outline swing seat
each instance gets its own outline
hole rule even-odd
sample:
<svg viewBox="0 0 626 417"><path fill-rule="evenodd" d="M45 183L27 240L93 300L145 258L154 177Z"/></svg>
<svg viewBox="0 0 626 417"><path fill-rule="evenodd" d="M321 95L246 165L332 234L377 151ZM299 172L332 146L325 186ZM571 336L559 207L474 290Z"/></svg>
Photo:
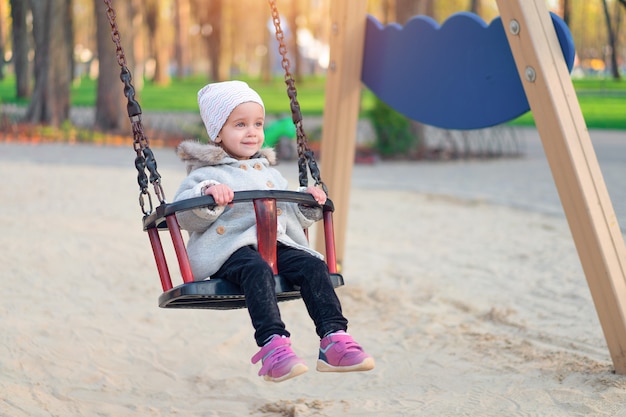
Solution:
<svg viewBox="0 0 626 417"><path fill-rule="evenodd" d="M197 208L216 206L212 196L203 196L171 203L163 203L152 213L143 218L144 229L149 235L163 290L158 301L160 308L218 309L219 310L245 308L247 303L240 287L219 277L196 281L192 273L180 227L176 218L176 213ZM276 264L276 238L277 222L276 201L295 203L320 207L311 195L299 192L268 190L236 192L232 203L253 202L257 225L258 252L273 269L275 277L277 298L279 302L301 298L300 289L278 274ZM332 214L334 207L330 199L322 206L326 259L332 284L335 288L344 285L343 277L337 272ZM178 261L183 283L174 288L159 233L165 230L169 231Z"/></svg>
<svg viewBox="0 0 626 417"><path fill-rule="evenodd" d="M159 298L159 307L164 308L218 309L223 310L245 308L246 304L244 295L239 286L221 278L213 278L208 280L185 283L163 293ZM275 277L275 291L279 302L293 300L301 298L299 287L294 285L278 274ZM329 274L334 288L344 285L343 277L339 274Z"/></svg>

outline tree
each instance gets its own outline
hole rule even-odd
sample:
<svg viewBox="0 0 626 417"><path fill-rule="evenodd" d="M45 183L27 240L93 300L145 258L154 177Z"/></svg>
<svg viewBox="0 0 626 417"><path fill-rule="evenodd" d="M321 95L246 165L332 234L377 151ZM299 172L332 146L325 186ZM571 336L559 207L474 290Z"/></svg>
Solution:
<svg viewBox="0 0 626 417"><path fill-rule="evenodd" d="M470 3L470 12L480 15L482 7L481 0L471 0Z"/></svg>
<svg viewBox="0 0 626 417"><path fill-rule="evenodd" d="M146 59L147 54L145 44L147 43L144 13L144 0L129 0L129 16L130 27L124 27L124 31L126 43L125 48L131 56L128 58L128 62L132 63L134 83L133 84L138 95L142 91L144 84L144 79L146 75Z"/></svg>
<svg viewBox="0 0 626 417"><path fill-rule="evenodd" d="M0 20L0 81L4 79L4 72L5 62L4 58L5 54L5 50L4 48L6 43L5 40L5 30L4 26L5 22ZM0 2L0 17L4 16L5 3Z"/></svg>
<svg viewBox="0 0 626 417"><path fill-rule="evenodd" d="M72 55L73 45L68 41L72 38L71 17L71 0L30 0L33 19L33 33L35 40L35 85L32 97L26 115L26 122L48 124L58 127L69 118L70 100L70 84L72 76Z"/></svg>
<svg viewBox="0 0 626 417"><path fill-rule="evenodd" d="M562 17L565 23L569 26L571 17L571 4L570 0L559 0L561 13L562 13Z"/></svg>
<svg viewBox="0 0 626 417"><path fill-rule="evenodd" d="M602 0L602 2L605 18L608 35L608 41L610 50L609 53L610 61L611 65L610 65L613 78L617 80L621 79L619 68L617 61L617 40L610 13L608 7L607 0Z"/></svg>
<svg viewBox="0 0 626 417"><path fill-rule="evenodd" d="M425 15L435 17L434 2L433 0L396 0L396 5L395 10L396 14L395 18L398 23L403 24L410 18L416 15Z"/></svg>
<svg viewBox="0 0 626 417"><path fill-rule="evenodd" d="M220 72L221 58L220 54L222 47L222 0L211 1L206 4L198 0L194 1L194 9L198 11L197 14L198 22L201 29L200 32L202 36L209 60L209 71L208 75L210 80L216 81L220 81Z"/></svg>
<svg viewBox="0 0 626 417"><path fill-rule="evenodd" d="M166 85L170 82L169 69L171 30L172 25L166 21L166 11L170 10L171 6L170 1L158 0L145 0L144 7L146 25L148 29L150 46L150 54L154 58L155 62L154 83L162 85Z"/></svg>
<svg viewBox="0 0 626 417"><path fill-rule="evenodd" d="M292 68L293 73L296 80L302 80L302 63L301 56L298 49L298 26L297 17L299 13L298 8L298 1L292 2L290 13L288 13L287 20L291 33L291 35L287 41L288 43L287 49L293 52L289 55L292 55L294 62L294 68Z"/></svg>
<svg viewBox="0 0 626 417"><path fill-rule="evenodd" d="M95 0L96 21L97 53L99 60L99 74L97 86L97 92L94 129L105 131L120 130L124 127L128 127L128 119L125 111L126 107L123 85L120 80L120 70L117 59L115 46L111 38L111 30L104 2L100 0ZM120 35L129 29L129 17L131 2L120 2L116 10L116 21ZM132 56L132 42L128 42L122 45L128 68L133 68L130 64ZM132 37L121 37L121 41L132 39Z"/></svg>
<svg viewBox="0 0 626 417"><path fill-rule="evenodd" d="M190 4L189 0L175 0L174 6L175 8L175 41L174 56L176 64L176 76L181 77L185 76L189 63L189 39L188 37L190 25Z"/></svg>
<svg viewBox="0 0 626 417"><path fill-rule="evenodd" d="M31 84L32 74L29 65L28 55L29 51L29 32L26 21L26 16L29 10L26 2L22 0L10 0L12 24L13 62L16 78L16 98L28 98L31 94Z"/></svg>

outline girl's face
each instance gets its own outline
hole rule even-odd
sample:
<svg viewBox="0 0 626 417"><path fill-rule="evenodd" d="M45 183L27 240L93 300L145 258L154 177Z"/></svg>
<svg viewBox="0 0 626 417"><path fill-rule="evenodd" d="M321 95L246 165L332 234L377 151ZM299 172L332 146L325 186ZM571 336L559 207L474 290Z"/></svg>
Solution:
<svg viewBox="0 0 626 417"><path fill-rule="evenodd" d="M215 140L216 143L220 143L222 148L231 156L239 160L249 159L259 151L263 144L264 140L264 110L260 104L253 102L247 102L239 105L233 110Z"/></svg>

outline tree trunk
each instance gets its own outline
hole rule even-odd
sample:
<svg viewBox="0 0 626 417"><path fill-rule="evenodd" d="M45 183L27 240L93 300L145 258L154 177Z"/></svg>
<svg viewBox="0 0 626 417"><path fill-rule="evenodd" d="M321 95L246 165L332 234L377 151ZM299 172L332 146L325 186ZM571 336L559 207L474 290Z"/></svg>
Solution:
<svg viewBox="0 0 626 417"><path fill-rule="evenodd" d="M155 70L153 80L155 84L166 85L170 83L169 70L170 47L169 49L171 36L170 35L171 24L165 21L164 14L164 10L170 7L170 2L161 0L149 0L145 2L146 22L149 31L150 47L150 53L155 61Z"/></svg>
<svg viewBox="0 0 626 417"><path fill-rule="evenodd" d="M264 40L263 44L268 47L262 59L261 75L261 79L266 83L270 82L272 75L272 52L270 49L274 44L275 37L274 33L275 32L267 29L264 32L263 38Z"/></svg>
<svg viewBox="0 0 626 417"><path fill-rule="evenodd" d="M123 92L124 86L120 80L120 68L117 61L116 48L111 38L111 30L106 11L106 6L103 1L95 0L97 50L99 61L99 74L97 86L97 92L94 129L104 131L118 131L130 125L125 111L126 107L126 101ZM131 38L124 37L125 30L129 25L125 24L128 18L127 3L119 2L116 11L116 20L121 38L123 49L126 43L132 42Z"/></svg>
<svg viewBox="0 0 626 417"><path fill-rule="evenodd" d="M297 22L297 17L299 13L298 8L298 1L291 2L292 3L290 12L288 16L288 25L292 36L288 39L288 49L292 52L287 56L291 56L293 60L294 68L292 68L293 73L296 80L302 80L301 58L298 47Z"/></svg>
<svg viewBox="0 0 626 417"><path fill-rule="evenodd" d="M395 18L398 23L403 24L410 18L416 15L425 15L435 18L434 7L434 0L396 0L396 14Z"/></svg>
<svg viewBox="0 0 626 417"><path fill-rule="evenodd" d="M31 5L33 17L33 32L35 39L35 86L32 98L26 114L26 120L32 123L39 123L59 126L69 118L70 100L70 89L72 65L70 58L73 45L68 43L70 27L68 28L67 15L71 13L70 2L66 0L31 0Z"/></svg>
<svg viewBox="0 0 626 417"><path fill-rule="evenodd" d="M481 0L471 0L470 3L470 12L480 16L482 11L482 4Z"/></svg>
<svg viewBox="0 0 626 417"><path fill-rule="evenodd" d="M175 46L176 76L180 78L184 77L187 73L189 64L189 41L188 37L190 24L190 5L189 0L175 0Z"/></svg>
<svg viewBox="0 0 626 417"><path fill-rule="evenodd" d="M13 63L16 79L16 98L28 98L31 94L31 70L28 57L29 49L29 35L26 22L26 17L28 10L27 2L23 0L11 0L10 4L11 8L12 28L13 56Z"/></svg>
<svg viewBox="0 0 626 417"><path fill-rule="evenodd" d="M4 72L5 66L5 50L4 45L6 44L4 24L5 26L6 22L4 21L0 21L0 81L4 79L5 71ZM0 2L0 16L5 16L5 11L6 5L4 2Z"/></svg>
<svg viewBox="0 0 626 417"><path fill-rule="evenodd" d="M129 16L129 20L131 23L125 38L127 41L125 47L129 68L133 68L132 72L134 77L134 82L133 84L138 95L143 90L146 65L146 39L144 27L144 0L132 0L128 2L130 7Z"/></svg>
<svg viewBox="0 0 626 417"><path fill-rule="evenodd" d="M217 48L217 54L219 54L218 76L217 80L222 81L230 78L231 68L233 61L233 53L234 47L233 42L234 36L233 36L235 16L233 14L233 6L232 2L228 1L217 0L217 3L221 3L220 24L219 22L220 32L220 42Z"/></svg>
<svg viewBox="0 0 626 417"><path fill-rule="evenodd" d="M622 50L621 43L621 37L618 35L621 33L622 21L622 13L620 9L620 5L618 3L614 3L614 13L615 17L614 24L613 28L615 36L615 42L614 51L615 51L613 59L615 62L615 67L621 80L621 72L619 63L620 59L620 51Z"/></svg>
<svg viewBox="0 0 626 417"><path fill-rule="evenodd" d="M609 50L610 63L612 75L615 80L620 80L621 78L617 61L617 42L613 27L611 18L608 7L607 0L602 0L607 29L608 35L608 40L610 51Z"/></svg>
<svg viewBox="0 0 626 417"><path fill-rule="evenodd" d="M571 4L570 0L560 0L560 10L561 8L562 18L568 27L571 19Z"/></svg>
<svg viewBox="0 0 626 417"><path fill-rule="evenodd" d="M206 8L208 15L207 23L209 24L212 29L207 38L207 42L208 54L210 62L210 79L213 81L220 81L220 69L221 65L220 58L221 47L222 29L221 21L222 21L222 0L218 0L216 1L212 1Z"/></svg>
<svg viewBox="0 0 626 417"><path fill-rule="evenodd" d="M75 35L74 31L73 6L73 0L65 0L65 8L66 12L64 17L65 37L65 43L69 46L66 51L67 53L67 58L70 65L69 73L69 77L70 83L74 78L76 68L76 64L74 60L74 41Z"/></svg>

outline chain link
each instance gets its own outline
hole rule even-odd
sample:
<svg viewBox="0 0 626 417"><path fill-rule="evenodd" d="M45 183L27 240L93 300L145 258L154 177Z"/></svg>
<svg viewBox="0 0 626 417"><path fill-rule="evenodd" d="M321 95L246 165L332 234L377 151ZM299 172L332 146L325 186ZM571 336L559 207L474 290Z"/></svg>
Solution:
<svg viewBox="0 0 626 417"><path fill-rule="evenodd" d="M295 81L290 71L290 62L287 56L287 48L285 44L285 37L280 22L280 17L275 0L268 0L271 9L272 21L275 28L275 36L279 44L279 52L282 58L281 65L284 70L284 79L287 86L287 93L290 100L290 104L292 115L292 119L296 129L297 139L298 164L299 172L299 182L301 187L306 187L308 183L308 173L310 172L316 186L321 186L327 195L328 193L326 186L322 181L319 168L314 158L314 153L308 146L307 137L302 124L302 116L299 103L297 99L297 93L295 85Z"/></svg>
<svg viewBox="0 0 626 417"><path fill-rule="evenodd" d="M138 172L138 182L140 189L139 203L142 211L146 216L153 211L152 201L148 189L148 182L152 183L155 194L161 203L165 203L165 197L161 182L161 177L157 170L157 164L153 153L149 146L149 141L144 132L141 120L141 109L139 104L135 99L135 90L132 84L132 76L130 71L127 67L127 62L121 42L121 38L116 21L116 14L112 4L112 0L103 0L107 8L106 12L111 28L111 38L115 45L118 64L121 68L120 78L124 84L124 93L128 101L127 108L133 134L133 147L137 155L135 165ZM326 185L322 182L320 172L313 153L308 146L307 137L302 124L302 116L295 86L295 81L291 73L284 33L281 28L280 19L275 0L268 0L271 9L272 19L275 29L275 36L279 44L279 52L282 58L281 65L285 73L284 77L291 108L293 122L296 128L299 176L300 186L307 187L309 171L317 186L321 186L328 195ZM149 208L145 209L144 195L148 198ZM146 171L150 173L149 180Z"/></svg>
<svg viewBox="0 0 626 417"><path fill-rule="evenodd" d="M148 188L148 182L152 183L155 194L161 203L165 203L165 197L161 182L161 177L157 170L157 164L153 153L149 146L149 141L144 132L141 116L142 112L139 104L135 98L135 91L132 81L132 75L127 66L127 62L121 42L121 38L116 20L116 14L112 4L112 0L103 0L106 6L106 13L111 29L111 37L116 48L117 61L121 69L120 78L124 85L124 94L127 99L127 110L130 121L133 134L133 147L136 153L135 166L138 172L137 178L140 190L139 199L140 208L145 215L149 215L154 210L152 200ZM148 209L145 208L144 196L148 198ZM150 173L149 180L146 171Z"/></svg>

